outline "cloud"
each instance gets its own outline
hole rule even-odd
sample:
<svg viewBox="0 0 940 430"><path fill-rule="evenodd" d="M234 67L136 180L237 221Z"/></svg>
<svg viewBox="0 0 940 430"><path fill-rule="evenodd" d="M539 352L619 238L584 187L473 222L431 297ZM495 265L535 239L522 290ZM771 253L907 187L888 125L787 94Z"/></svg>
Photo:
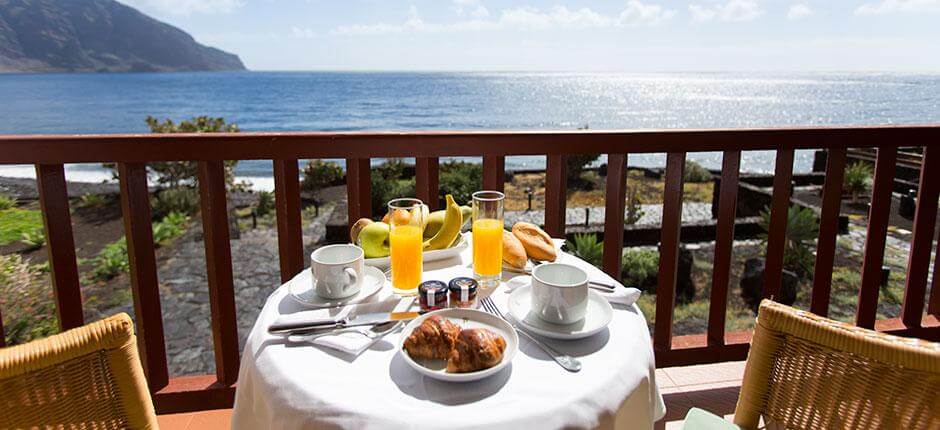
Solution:
<svg viewBox="0 0 940 430"><path fill-rule="evenodd" d="M792 20L801 19L813 15L814 11L808 6L800 3L801 4L795 4L790 7L787 14L787 18Z"/></svg>
<svg viewBox="0 0 940 430"><path fill-rule="evenodd" d="M316 37L316 32L310 28L304 27L306 28L301 28L294 26L291 30L292 36L297 39L312 39Z"/></svg>
<svg viewBox="0 0 940 430"><path fill-rule="evenodd" d="M664 9L659 5L651 4L647 5L637 0L631 0L627 3L627 7L619 15L617 22L618 25L629 26L653 26L658 25L672 18L676 14L676 10L668 10Z"/></svg>
<svg viewBox="0 0 940 430"><path fill-rule="evenodd" d="M676 14L675 10L662 8L659 4L644 3L639 0L628 0L625 9L615 16L608 16L597 12L589 8L571 9L564 6L555 6L547 10L531 7L518 7L501 10L498 18L487 18L489 12L477 13L479 7L483 7L478 0L454 0L455 10L459 13L472 15L472 19L443 24L423 22L414 6L410 7L408 20L402 24L383 23L342 25L335 28L331 33L341 35L361 35L394 34L419 32L428 33L437 33L503 30L537 31L558 28L572 28L576 29L651 26L659 25L673 18Z"/></svg>
<svg viewBox="0 0 940 430"><path fill-rule="evenodd" d="M203 13L207 14L216 13L228 13L243 5L242 0L120 0L124 3L130 6L141 9L153 9L168 13L179 15L189 15L193 13Z"/></svg>
<svg viewBox="0 0 940 430"><path fill-rule="evenodd" d="M689 6L689 10L692 16L693 22L708 22L713 20L717 20L723 22L744 22L753 20L760 16L763 12L755 0L728 0L726 3L709 6L705 6L694 4Z"/></svg>
<svg viewBox="0 0 940 430"><path fill-rule="evenodd" d="M898 12L940 12L940 0L884 0L877 2L863 4L856 9L854 13L857 15L874 15Z"/></svg>

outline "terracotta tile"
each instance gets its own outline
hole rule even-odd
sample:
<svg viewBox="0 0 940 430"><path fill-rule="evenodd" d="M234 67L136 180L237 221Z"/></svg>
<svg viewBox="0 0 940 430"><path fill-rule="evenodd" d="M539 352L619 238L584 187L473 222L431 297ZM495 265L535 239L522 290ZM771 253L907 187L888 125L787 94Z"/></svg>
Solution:
<svg viewBox="0 0 940 430"><path fill-rule="evenodd" d="M193 418L189 425L188 429L195 430L231 429L231 415L232 411L229 409L224 409L222 410L217 410L198 412L193 414Z"/></svg>
<svg viewBox="0 0 940 430"><path fill-rule="evenodd" d="M193 413L181 413L177 414L158 415L157 419L159 427L164 430L186 430L193 418Z"/></svg>

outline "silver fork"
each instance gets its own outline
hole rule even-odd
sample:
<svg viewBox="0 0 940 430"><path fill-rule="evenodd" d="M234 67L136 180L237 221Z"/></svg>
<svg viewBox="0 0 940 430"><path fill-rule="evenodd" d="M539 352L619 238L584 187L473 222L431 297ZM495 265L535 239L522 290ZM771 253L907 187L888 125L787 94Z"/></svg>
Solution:
<svg viewBox="0 0 940 430"><path fill-rule="evenodd" d="M544 343L540 341L522 329L503 314L489 296L481 300L482 307L488 312L506 321L515 328L517 332L522 334L548 354L555 362L565 369L571 372L577 372L581 370L581 365L580 361L573 357L561 353Z"/></svg>

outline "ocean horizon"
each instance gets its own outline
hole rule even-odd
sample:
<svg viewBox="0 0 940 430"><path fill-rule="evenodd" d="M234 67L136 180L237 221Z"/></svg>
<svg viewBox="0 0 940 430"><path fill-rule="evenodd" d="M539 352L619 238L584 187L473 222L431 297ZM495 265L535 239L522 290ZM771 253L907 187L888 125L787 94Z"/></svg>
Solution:
<svg viewBox="0 0 940 430"><path fill-rule="evenodd" d="M67 133L147 133L146 116L179 120L201 115L223 117L246 131L557 130L594 129L720 128L940 123L940 73L734 72L617 73L525 72L246 72L79 74L0 74L0 134ZM273 189L271 161L248 160L238 163L236 175L258 189ZM742 172L773 172L774 151L750 151L742 155ZM67 165L69 181L98 182L111 179L111 173L97 165ZM545 156L506 157L506 170L544 168ZM655 167L665 165L665 154L630 155L629 165ZM720 168L721 153L692 153L688 156L709 168ZM33 166L0 166L0 176L33 177ZM811 169L812 151L797 151L794 170L802 173Z"/></svg>

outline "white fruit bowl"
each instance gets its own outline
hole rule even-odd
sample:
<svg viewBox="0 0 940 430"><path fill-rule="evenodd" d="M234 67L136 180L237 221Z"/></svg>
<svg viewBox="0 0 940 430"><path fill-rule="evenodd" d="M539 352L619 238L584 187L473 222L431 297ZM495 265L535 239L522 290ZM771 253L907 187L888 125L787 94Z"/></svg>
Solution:
<svg viewBox="0 0 940 430"><path fill-rule="evenodd" d="M469 233L462 233L451 247L439 250L430 250L422 253L422 257L423 262L429 262L441 260L457 256L468 247L469 241L465 236ZM390 257L378 257L376 258L368 258L364 259L365 264L371 266L379 268L384 270L390 266Z"/></svg>

